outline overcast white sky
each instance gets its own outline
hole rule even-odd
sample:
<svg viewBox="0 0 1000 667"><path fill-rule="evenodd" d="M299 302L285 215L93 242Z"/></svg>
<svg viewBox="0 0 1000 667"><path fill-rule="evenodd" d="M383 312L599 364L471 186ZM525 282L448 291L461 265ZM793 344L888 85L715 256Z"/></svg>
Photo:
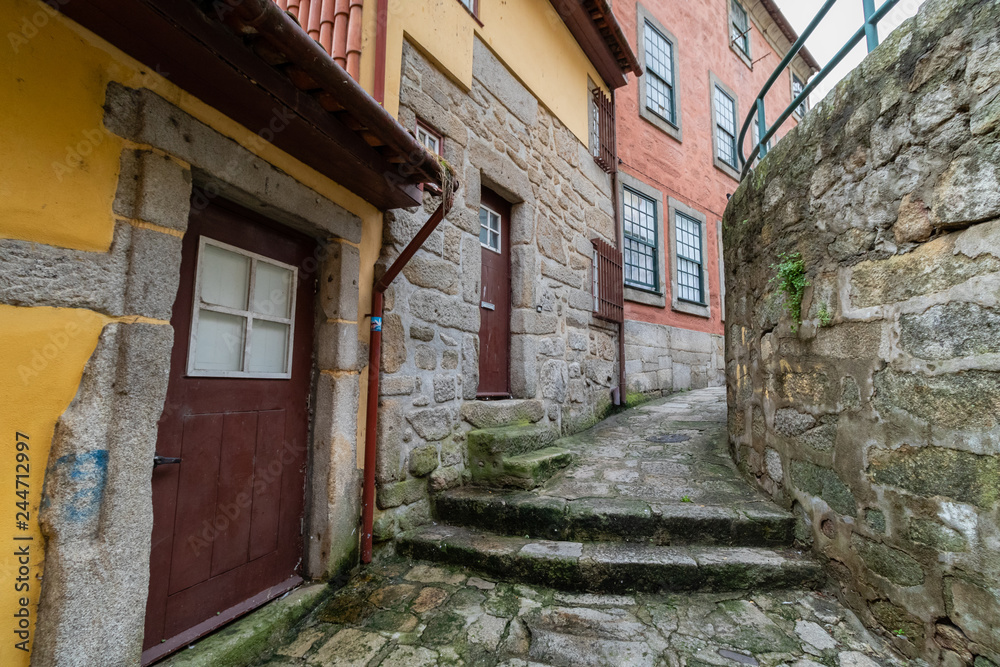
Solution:
<svg viewBox="0 0 1000 667"><path fill-rule="evenodd" d="M806 46L821 66L825 66L863 23L864 14L861 0L839 0L806 42ZM776 0L777 4L799 34L803 32L826 0ZM867 53L866 44L864 39L818 87L811 97L812 104L819 102L835 84L861 62ZM923 0L901 0L878 25L880 39L887 35L903 21L916 13ZM876 8L881 6L884 0L875 0Z"/></svg>

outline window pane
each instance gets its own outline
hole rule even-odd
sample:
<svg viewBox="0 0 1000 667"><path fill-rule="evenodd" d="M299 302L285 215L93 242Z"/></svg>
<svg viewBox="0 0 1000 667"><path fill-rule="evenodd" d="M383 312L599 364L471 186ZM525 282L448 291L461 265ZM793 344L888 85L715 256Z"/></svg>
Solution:
<svg viewBox="0 0 1000 667"><path fill-rule="evenodd" d="M702 249L703 241L701 224L696 220L678 212L675 216L675 228L677 240L677 246L678 298L685 300L700 303L704 302L702 286Z"/></svg>
<svg viewBox="0 0 1000 667"><path fill-rule="evenodd" d="M251 351L249 363L249 371L260 373L284 373L287 369L286 365L289 342L290 325L262 320L254 320L251 341Z"/></svg>
<svg viewBox="0 0 1000 667"><path fill-rule="evenodd" d="M662 80L669 85L673 85L672 58L672 44L658 31L646 22L645 27L645 48L647 68L655 73Z"/></svg>
<svg viewBox="0 0 1000 667"><path fill-rule="evenodd" d="M194 368L198 370L215 371L242 371L242 360L244 348L245 324L246 320L244 317L200 309L197 333Z"/></svg>
<svg viewBox="0 0 1000 667"><path fill-rule="evenodd" d="M484 246L500 253L500 231L501 223L499 215L482 206L480 212L480 243Z"/></svg>
<svg viewBox="0 0 1000 667"><path fill-rule="evenodd" d="M675 122L675 115L673 95L673 67L672 63L673 53L673 45L658 31L649 24L645 22L644 35L644 42L647 72L646 77L646 104L649 109L671 122Z"/></svg>
<svg viewBox="0 0 1000 667"><path fill-rule="evenodd" d="M276 317L290 317L292 271L263 261L258 261L256 270L253 300L253 312Z"/></svg>
<svg viewBox="0 0 1000 667"><path fill-rule="evenodd" d="M673 95L673 89L651 72L647 72L646 89L646 104L649 109L672 123L675 123Z"/></svg>
<svg viewBox="0 0 1000 667"><path fill-rule="evenodd" d="M735 101L718 87L715 88L715 104L717 135L717 149L719 159L728 164L735 167L736 163L736 149L735 145L736 133L736 118Z"/></svg>
<svg viewBox="0 0 1000 667"><path fill-rule="evenodd" d="M804 89L804 84L798 77L793 74L792 77L792 87L793 99L802 93ZM796 112L801 116L805 114L807 110L807 104L805 100L796 108Z"/></svg>
<svg viewBox="0 0 1000 667"><path fill-rule="evenodd" d="M625 279L628 284L654 290L658 289L657 262L656 202L633 191L626 188L623 192L623 223L625 235L624 251L625 271Z"/></svg>
<svg viewBox="0 0 1000 667"><path fill-rule="evenodd" d="M731 37L735 44L739 48L745 53L749 54L749 33L748 35L749 23L748 16L745 10L736 0L732 0L731 4L732 28L732 33Z"/></svg>
<svg viewBox="0 0 1000 667"><path fill-rule="evenodd" d="M250 258L210 244L204 244L199 262L201 267L200 282L201 300L206 303L243 310L247 308L249 281Z"/></svg>

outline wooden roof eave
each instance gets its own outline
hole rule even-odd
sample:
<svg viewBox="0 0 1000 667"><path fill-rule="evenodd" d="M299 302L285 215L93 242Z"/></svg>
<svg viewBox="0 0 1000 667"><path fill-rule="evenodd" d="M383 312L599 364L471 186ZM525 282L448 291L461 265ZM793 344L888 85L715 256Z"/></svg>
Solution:
<svg viewBox="0 0 1000 667"><path fill-rule="evenodd" d="M642 76L642 69L618 22L613 13L607 0L575 0L568 2L559 2L552 0L552 5L589 58L608 87L614 89L627 85L626 74L631 73Z"/></svg>
<svg viewBox="0 0 1000 667"><path fill-rule="evenodd" d="M417 205L423 200L418 183L439 183L444 166L347 75L348 84L331 91L320 89L317 96L299 87L281 67L298 65L279 48L251 48L247 42L262 41L260 29L245 26L224 11L225 23L204 14L192 0L75 0L60 6L61 12L159 73L175 84L251 130L262 132L274 122L275 113L281 111L284 126L269 139L273 144L383 210ZM315 44L288 16L278 10L310 43ZM344 111L353 106L362 120ZM308 78L316 79L314 72L302 68ZM350 86L351 94L344 96L343 91Z"/></svg>

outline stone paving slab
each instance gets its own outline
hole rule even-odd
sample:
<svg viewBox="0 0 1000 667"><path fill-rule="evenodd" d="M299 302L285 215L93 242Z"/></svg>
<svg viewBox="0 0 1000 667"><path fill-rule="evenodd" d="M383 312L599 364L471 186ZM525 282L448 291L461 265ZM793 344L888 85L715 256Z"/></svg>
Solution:
<svg viewBox="0 0 1000 667"><path fill-rule="evenodd" d="M745 483L729 457L726 428L727 410L725 388L709 388L658 399L607 419L587 431L558 441L558 445L577 454L573 462L537 490L542 496L567 500L610 498L641 501L659 506L692 504L738 511L762 511L781 512L767 498Z"/></svg>
<svg viewBox="0 0 1000 667"><path fill-rule="evenodd" d="M667 545L700 544L738 546L789 546L793 541L794 517L744 482L729 456L726 429L726 396L723 388L713 388L687 392L654 401L609 418L587 431L558 441L559 447L574 453L573 462L531 493L503 492L471 486L444 493L436 499L436 516L442 521L506 534L565 540L618 540Z"/></svg>
<svg viewBox="0 0 1000 667"><path fill-rule="evenodd" d="M273 667L311 666L406 667L438 665L520 667L538 666L573 667L591 666L738 667L742 665L769 667L894 667L911 664L893 654L882 640L868 633L853 614L823 592L788 590L743 594L696 593L681 595L645 594L619 595L580 594L472 577L464 570L387 556L353 579L280 645L263 664Z"/></svg>

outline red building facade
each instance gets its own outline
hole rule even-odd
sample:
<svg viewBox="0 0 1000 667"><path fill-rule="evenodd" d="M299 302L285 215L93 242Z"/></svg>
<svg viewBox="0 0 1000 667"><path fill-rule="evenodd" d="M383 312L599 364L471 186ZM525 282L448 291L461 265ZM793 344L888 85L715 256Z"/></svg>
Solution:
<svg viewBox="0 0 1000 667"><path fill-rule="evenodd" d="M736 145L740 128L761 89L797 37L772 0L615 0L614 10L646 71L615 94L619 167L618 205L624 233L626 349L628 392L657 393L724 384L723 338L725 322L722 272L721 221L728 197L739 185L739 163ZM795 58L765 99L768 122L774 121L793 99L793 85L802 85L819 67L805 50ZM747 133L747 152L757 137ZM795 126L792 120L779 134Z"/></svg>

